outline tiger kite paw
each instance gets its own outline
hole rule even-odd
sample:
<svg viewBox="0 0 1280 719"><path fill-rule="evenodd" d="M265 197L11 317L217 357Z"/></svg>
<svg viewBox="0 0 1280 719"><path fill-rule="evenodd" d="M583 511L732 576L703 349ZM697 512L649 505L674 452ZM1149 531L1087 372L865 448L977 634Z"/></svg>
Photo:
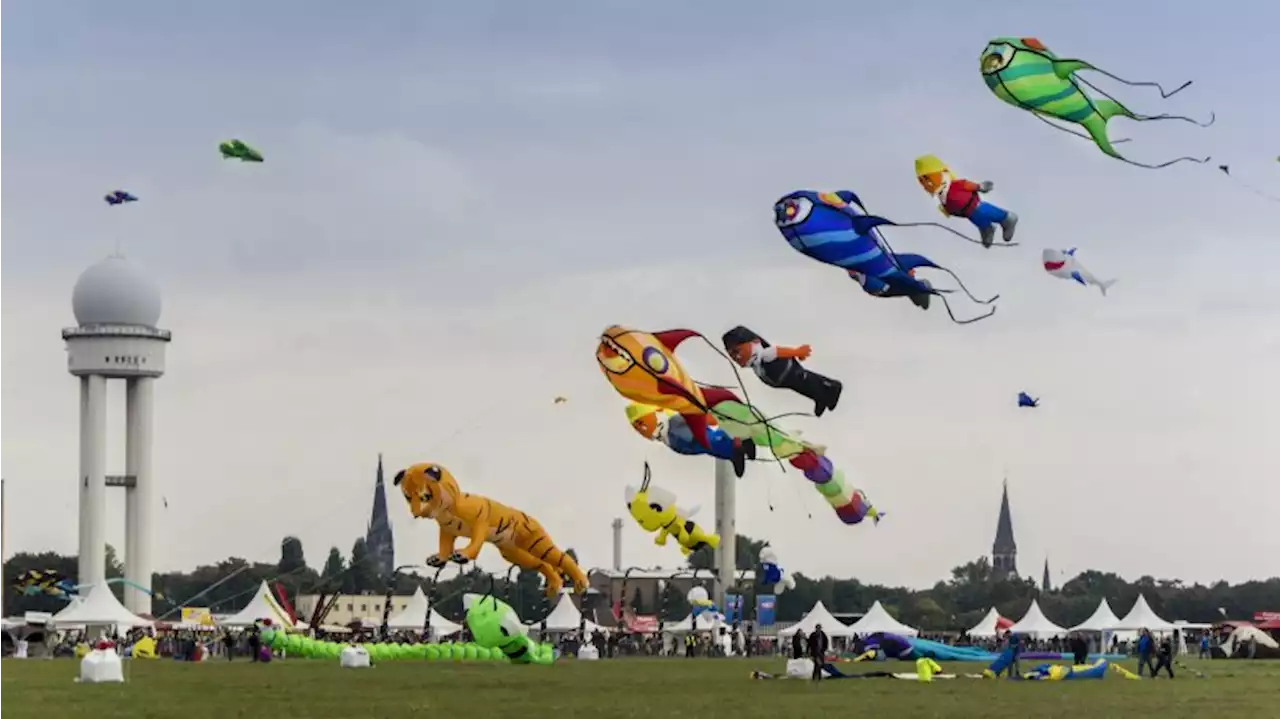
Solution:
<svg viewBox="0 0 1280 719"><path fill-rule="evenodd" d="M455 552L448 558L453 562L460 564L467 564L470 560L467 556L460 552Z"/></svg>
<svg viewBox="0 0 1280 719"><path fill-rule="evenodd" d="M432 555L426 559L427 566L434 568L441 568L447 565L448 561L448 558L438 555Z"/></svg>

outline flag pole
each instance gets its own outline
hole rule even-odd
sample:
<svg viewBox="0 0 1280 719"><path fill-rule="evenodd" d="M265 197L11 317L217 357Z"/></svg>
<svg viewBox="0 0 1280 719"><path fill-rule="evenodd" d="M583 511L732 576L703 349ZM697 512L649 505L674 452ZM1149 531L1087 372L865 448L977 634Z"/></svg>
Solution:
<svg viewBox="0 0 1280 719"><path fill-rule="evenodd" d="M4 478L0 478L0 619L4 619L4 600L5 592L9 591L9 587L4 580L4 565L5 561L4 546Z"/></svg>

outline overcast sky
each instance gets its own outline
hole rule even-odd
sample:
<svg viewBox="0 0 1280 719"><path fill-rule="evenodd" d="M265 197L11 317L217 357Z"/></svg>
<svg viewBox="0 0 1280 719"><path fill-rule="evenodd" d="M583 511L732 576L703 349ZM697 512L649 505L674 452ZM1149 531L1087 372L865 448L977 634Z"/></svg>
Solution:
<svg viewBox="0 0 1280 719"><path fill-rule="evenodd" d="M160 281L173 342L156 394L159 570L182 569L236 555L274 562L282 535L301 536L312 565L365 531L377 452L390 470L427 459L448 465L464 487L530 512L591 567L610 562L610 523L648 458L662 484L712 526L713 465L640 440L592 358L599 330L614 322L652 330L689 326L713 337L744 323L778 344L812 344L811 367L845 381L844 401L832 416L795 420L889 516L880 526L844 527L798 473L755 464L738 487L738 531L770 540L790 569L924 587L992 547L1002 476L1008 475L1021 570L1038 577L1046 555L1058 580L1088 568L1199 581L1242 580L1275 573L1280 438L1280 300L1274 291L1280 206L1242 190L1208 164L1149 171L1121 164L992 97L980 78L977 58L989 37L1026 34L1128 79L1197 84L1168 101L1149 88L1119 88L1134 110L1219 116L1209 130L1180 123L1113 123L1123 151L1146 162L1209 153L1258 186L1280 186L1276 74L1254 28L1277 26L1280 9L1255 1L1165 4L1156 23L1147 2L1098 2L1073 9L1022 2L888 4L727 2L377 3L372 8L337 2L26 2L3 6L3 473L7 483L6 550L76 551L78 385L68 374L59 329L73 323L69 295L78 273L119 246ZM944 221L913 178L913 157L936 152L963 176L996 182L992 200L1021 214L1020 248L985 251L932 228L888 231L891 243L953 268L977 294L1003 295L992 320L958 328L941 311L865 296L853 281L792 251L771 224L772 203L791 189L853 189L877 212L899 220ZM1120 278L1109 297L1043 273L1040 249L1074 247L1095 276ZM389 497L400 563L420 562L435 547L435 525L412 521L398 494ZM624 531L626 564L676 566L676 548L659 548L628 519ZM698 380L726 383L733 375L710 351L691 345L680 354ZM124 471L123 386L113 387L108 471ZM746 378L751 396L770 413L810 410L804 400ZM261 166L219 160L217 142L242 137L267 155ZM112 491L108 539L123 551L123 495ZM99 198L119 187L142 201L109 209ZM1014 407L1020 389L1043 398L1036 411ZM482 565L503 566L491 548Z"/></svg>

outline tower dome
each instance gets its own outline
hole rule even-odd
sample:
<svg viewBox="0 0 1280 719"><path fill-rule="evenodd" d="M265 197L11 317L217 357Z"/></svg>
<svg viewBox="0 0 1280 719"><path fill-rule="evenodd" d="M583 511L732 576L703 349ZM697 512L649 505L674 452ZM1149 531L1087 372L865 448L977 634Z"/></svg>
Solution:
<svg viewBox="0 0 1280 719"><path fill-rule="evenodd" d="M136 325L155 328L160 318L162 303L159 289L154 281L122 256L114 255L90 267L81 274L74 287L72 299L73 311L77 322L81 327L97 325Z"/></svg>

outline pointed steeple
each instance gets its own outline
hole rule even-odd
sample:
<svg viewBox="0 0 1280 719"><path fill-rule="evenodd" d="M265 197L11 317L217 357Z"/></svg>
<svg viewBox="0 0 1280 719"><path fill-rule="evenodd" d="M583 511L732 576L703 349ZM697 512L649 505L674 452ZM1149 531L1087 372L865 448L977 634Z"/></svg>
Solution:
<svg viewBox="0 0 1280 719"><path fill-rule="evenodd" d="M387 507L382 456L379 452L376 474L374 495L371 515L366 534L366 545L370 556L374 557L374 569L381 578L389 577L394 569L394 542Z"/></svg>
<svg viewBox="0 0 1280 719"><path fill-rule="evenodd" d="M1041 593L1048 593L1051 591L1050 576L1051 578L1048 559L1046 558L1044 564L1041 588Z"/></svg>
<svg viewBox="0 0 1280 719"><path fill-rule="evenodd" d="M992 551L992 565L997 575L1011 576L1017 574L1016 561L1017 549L1013 531L1007 483L1007 478L1004 482L996 535Z"/></svg>

